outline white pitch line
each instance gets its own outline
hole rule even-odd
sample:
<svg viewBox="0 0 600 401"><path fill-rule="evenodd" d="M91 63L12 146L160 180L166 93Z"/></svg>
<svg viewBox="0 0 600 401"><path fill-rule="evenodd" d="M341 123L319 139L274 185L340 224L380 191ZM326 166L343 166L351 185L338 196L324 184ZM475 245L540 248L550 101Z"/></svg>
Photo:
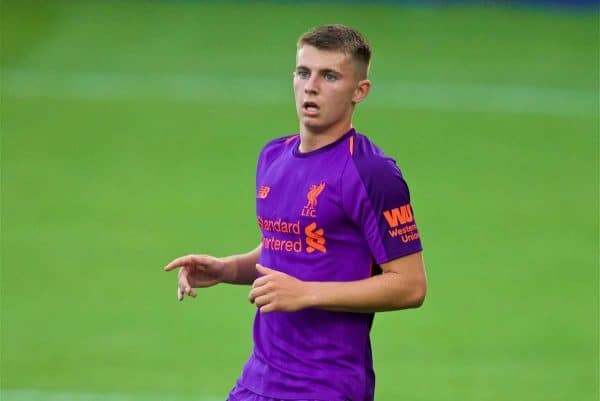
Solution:
<svg viewBox="0 0 600 401"><path fill-rule="evenodd" d="M45 97L53 99L98 100L130 100L161 99L204 102L209 101L226 101L254 104L292 104L292 94L291 81L249 77L214 75L148 74L76 72L53 72L19 69L3 70L1 94L19 97ZM599 92L592 90L580 90L488 84L459 84L392 81L375 81L371 94L365 102L363 107L427 108L439 110L523 113L537 113L553 115L599 117Z"/></svg>
<svg viewBox="0 0 600 401"><path fill-rule="evenodd" d="M183 397L178 396L158 395L123 394L115 393L84 393L40 390L28 389L23 389L19 390L0 390L0 399L3 401L225 401L226 395L222 397L203 396Z"/></svg>

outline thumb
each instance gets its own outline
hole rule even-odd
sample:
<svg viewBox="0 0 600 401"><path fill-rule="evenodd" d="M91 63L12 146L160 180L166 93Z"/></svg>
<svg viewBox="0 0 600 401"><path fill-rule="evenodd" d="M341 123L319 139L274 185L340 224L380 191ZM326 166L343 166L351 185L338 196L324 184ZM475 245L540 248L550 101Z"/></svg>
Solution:
<svg viewBox="0 0 600 401"><path fill-rule="evenodd" d="M259 264L256 264L256 267L257 271L263 275L267 275L275 272L275 270L268 268Z"/></svg>

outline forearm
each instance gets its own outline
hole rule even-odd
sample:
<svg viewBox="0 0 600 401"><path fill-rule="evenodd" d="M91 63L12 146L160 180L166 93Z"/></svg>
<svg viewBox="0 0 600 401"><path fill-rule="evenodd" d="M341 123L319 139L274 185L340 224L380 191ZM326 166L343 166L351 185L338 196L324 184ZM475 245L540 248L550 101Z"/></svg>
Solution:
<svg viewBox="0 0 600 401"><path fill-rule="evenodd" d="M248 253L223 257L222 259L225 263L225 276L222 282L233 284L251 284L257 277L256 267L255 267L258 262L261 253L262 245L260 245Z"/></svg>
<svg viewBox="0 0 600 401"><path fill-rule="evenodd" d="M349 282L305 282L306 288L306 303L307 307L338 311L368 313L419 307L423 302L426 290L425 277L409 278L393 272L387 272L367 279Z"/></svg>

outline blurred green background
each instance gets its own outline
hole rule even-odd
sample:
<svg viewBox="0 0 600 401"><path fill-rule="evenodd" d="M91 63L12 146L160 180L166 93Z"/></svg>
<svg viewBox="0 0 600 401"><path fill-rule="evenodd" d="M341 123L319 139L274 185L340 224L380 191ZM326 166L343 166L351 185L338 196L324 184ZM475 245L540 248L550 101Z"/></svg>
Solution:
<svg viewBox="0 0 600 401"><path fill-rule="evenodd" d="M219 286L202 291L196 300L176 301L176 275L164 273L161 267L176 256L191 253L232 254L252 249L260 239L254 216L254 169L258 151L268 139L297 131L291 83L296 37L311 27L324 23L346 23L364 32L374 48L372 96L358 110L353 124L397 160L409 183L425 249L429 283L429 296L421 310L377 314L372 332L378 401L597 400L598 391L598 179L599 111L598 14L494 5L430 7L375 5L153 1L2 1L1 389L2 401L73 400L224 400L251 351L251 324L255 308L246 301L247 287Z"/></svg>

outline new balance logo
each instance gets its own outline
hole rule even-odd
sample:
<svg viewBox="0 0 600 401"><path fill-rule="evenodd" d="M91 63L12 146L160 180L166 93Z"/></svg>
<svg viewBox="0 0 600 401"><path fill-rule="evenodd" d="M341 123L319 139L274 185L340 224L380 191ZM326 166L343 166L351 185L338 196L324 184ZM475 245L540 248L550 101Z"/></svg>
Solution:
<svg viewBox="0 0 600 401"><path fill-rule="evenodd" d="M271 188L268 186L263 185L263 186L260 187L257 193L257 198L259 199L263 199L267 198Z"/></svg>
<svg viewBox="0 0 600 401"><path fill-rule="evenodd" d="M394 228L399 225L403 225L414 221L411 205L407 204L394 209L384 211L383 214L390 228Z"/></svg>
<svg viewBox="0 0 600 401"><path fill-rule="evenodd" d="M325 253L327 248L325 246L326 240L324 236L324 229L317 229L317 226L315 222L313 222L305 228L306 240L307 247L306 250L308 253L312 253L316 251L316 250Z"/></svg>

